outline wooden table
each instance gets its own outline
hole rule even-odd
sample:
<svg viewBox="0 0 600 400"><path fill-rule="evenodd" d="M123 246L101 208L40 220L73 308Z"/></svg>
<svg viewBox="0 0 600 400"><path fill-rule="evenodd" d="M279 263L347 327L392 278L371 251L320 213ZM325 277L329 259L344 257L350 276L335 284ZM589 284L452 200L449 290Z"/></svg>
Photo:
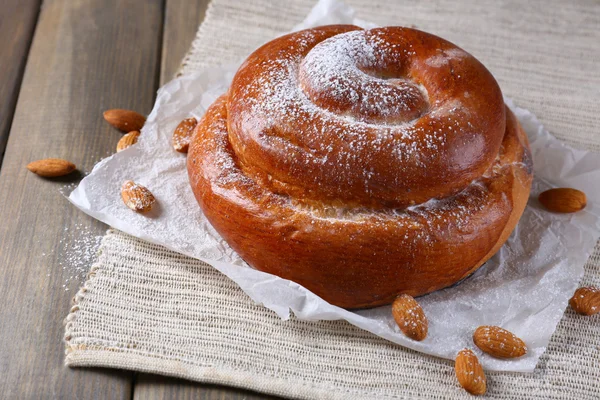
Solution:
<svg viewBox="0 0 600 400"><path fill-rule="evenodd" d="M151 110L158 87L172 78L190 44L206 10L208 0L2 0L0 10L0 242L0 398L158 399L195 398L218 399L258 399L266 396L236 389L206 385L141 373L103 369L70 369L64 366L63 320L71 306L71 300L81 284L81 279L71 279L73 266L64 269L70 249L77 244L77 231L93 236L102 235L108 227L73 208L59 191L67 183L76 182L82 175L45 181L26 170L25 166L31 161L50 157L65 158L75 163L81 172L90 171L95 163L112 153L121 134L103 122L102 111L111 108L128 108L147 114ZM79 271L90 267L85 260L76 260Z"/></svg>

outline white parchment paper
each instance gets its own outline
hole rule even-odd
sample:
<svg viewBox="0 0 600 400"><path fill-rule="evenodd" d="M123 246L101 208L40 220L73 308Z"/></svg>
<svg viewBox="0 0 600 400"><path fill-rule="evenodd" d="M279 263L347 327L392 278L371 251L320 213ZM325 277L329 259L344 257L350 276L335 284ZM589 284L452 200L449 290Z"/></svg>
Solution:
<svg viewBox="0 0 600 400"><path fill-rule="evenodd" d="M216 97L226 91L238 65L230 65L211 68L173 80L159 90L156 102L137 144L100 162L70 195L69 200L86 213L124 232L207 262L236 282L253 300L276 312L282 318L288 318L290 309L301 319L316 320L344 319L352 324L403 346L432 355L452 359L461 348L468 347L476 350L484 367L491 370L532 371L548 343L583 272L583 267L600 234L600 155L568 147L546 131L534 115L506 100L529 135L535 166L535 178L530 201L517 228L503 248L475 274L453 287L418 298L429 320L429 335L422 343L405 338L394 323L389 306L353 312L331 305L297 284L248 267L219 236L203 215L188 184L185 156L174 151L171 146L172 132L181 120L192 115L199 118ZM530 352L522 358L508 361L496 360L478 351L472 343L472 333L476 327L487 324L501 326L515 333L527 343ZM553 186L572 187L585 191L589 200L588 208L575 214L565 215L552 214L542 209L536 199L539 192ZM322 0L295 30L324 24L352 23L366 27L374 25L356 19L351 8L331 0ZM148 215L136 214L125 207L120 197L120 185L129 178L150 188L158 200L158 206Z"/></svg>

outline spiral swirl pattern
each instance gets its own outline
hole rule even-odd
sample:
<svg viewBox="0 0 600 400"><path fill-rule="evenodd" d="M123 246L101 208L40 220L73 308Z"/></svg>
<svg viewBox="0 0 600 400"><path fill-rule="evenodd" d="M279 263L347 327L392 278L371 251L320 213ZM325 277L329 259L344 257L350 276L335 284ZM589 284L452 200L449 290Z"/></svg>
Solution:
<svg viewBox="0 0 600 400"><path fill-rule="evenodd" d="M382 28L365 31L349 26L335 26L292 34L289 39L270 42L251 55L238 72L231 87L229 105L231 142L247 173L268 184L272 190L308 200L331 201L373 207L399 207L421 203L435 197L445 197L461 190L490 167L498 152L505 131L505 118L502 94L491 74L475 58L447 41L416 30L400 28Z"/></svg>
<svg viewBox="0 0 600 400"><path fill-rule="evenodd" d="M487 69L471 55L441 38L412 29L393 27L364 30L353 26L341 25L316 28L287 35L263 45L244 62L233 79L231 89L211 106L197 127L188 154L188 168L192 189L207 218L222 236L251 266L297 282L336 305L353 308L390 303L399 293L419 295L448 286L475 270L497 251L514 228L525 206L531 183L531 163L526 136L512 113L505 107L499 87Z"/></svg>

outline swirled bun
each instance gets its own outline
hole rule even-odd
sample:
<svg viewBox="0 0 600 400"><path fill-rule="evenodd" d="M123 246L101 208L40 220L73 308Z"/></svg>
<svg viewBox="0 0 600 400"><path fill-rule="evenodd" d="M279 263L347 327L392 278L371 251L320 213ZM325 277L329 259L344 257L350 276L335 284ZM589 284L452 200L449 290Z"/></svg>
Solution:
<svg viewBox="0 0 600 400"><path fill-rule="evenodd" d="M253 267L299 283L331 303L348 309L388 304L401 292L416 296L452 285L477 269L499 249L515 227L526 205L532 179L532 165L527 139L516 118L504 104L501 91L491 73L469 53L440 38L414 29L392 27L364 30L347 24L310 29L280 37L256 50L239 69L228 92L214 102L196 128L187 159L191 187L206 217L235 251Z"/></svg>

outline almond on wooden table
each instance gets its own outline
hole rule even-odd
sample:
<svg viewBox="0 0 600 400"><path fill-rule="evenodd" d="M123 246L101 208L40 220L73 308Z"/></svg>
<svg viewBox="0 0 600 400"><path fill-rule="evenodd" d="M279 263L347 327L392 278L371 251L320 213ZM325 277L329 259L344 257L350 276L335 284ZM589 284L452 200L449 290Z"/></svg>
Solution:
<svg viewBox="0 0 600 400"><path fill-rule="evenodd" d="M589 316L596 314L600 311L600 288L590 286L588 287L582 287L576 290L573 296L569 302L570 306L579 314Z"/></svg>
<svg viewBox="0 0 600 400"><path fill-rule="evenodd" d="M144 116L134 111L122 109L111 109L104 112L103 115L105 120L114 127L124 132L139 131L141 130L146 120Z"/></svg>
<svg viewBox="0 0 600 400"><path fill-rule="evenodd" d="M123 183L121 190L122 199L126 206L132 210L138 212L146 212L151 210L156 201L154 196L147 188L132 181L128 180Z"/></svg>
<svg viewBox="0 0 600 400"><path fill-rule="evenodd" d="M403 294L396 298L392 305L392 314L397 324L403 333L408 337L414 340L421 341L426 338L428 330L428 321L423 310L416 300L411 295Z"/></svg>
<svg viewBox="0 0 600 400"><path fill-rule="evenodd" d="M559 213L571 213L579 211L586 207L587 201L586 194L576 189L568 188L555 188L543 192L539 195L538 200L548 210Z"/></svg>
<svg viewBox="0 0 600 400"><path fill-rule="evenodd" d="M172 143L175 150L182 153L187 153L192 134L198 122L194 117L182 120L176 128L173 134Z"/></svg>
<svg viewBox="0 0 600 400"><path fill-rule="evenodd" d="M473 340L476 346L484 352L496 358L515 358L523 356L527 353L527 348L524 342L514 334L502 328L495 326L480 326L475 331L473 335Z"/></svg>
<svg viewBox="0 0 600 400"><path fill-rule="evenodd" d="M486 391L486 379L484 371L476 355L469 349L462 349L457 355L455 362L455 374L461 386L469 393L475 395L483 395Z"/></svg>
<svg viewBox="0 0 600 400"><path fill-rule="evenodd" d="M128 133L124 135L123 135L117 144L117 149L116 147L117 152L119 152L127 148L136 143L141 132L137 131L132 131Z"/></svg>
<svg viewBox="0 0 600 400"><path fill-rule="evenodd" d="M76 170L76 165L64 159L52 158L45 159L39 160L29 163L26 167L28 170L40 176L45 177L57 177L66 175Z"/></svg>

